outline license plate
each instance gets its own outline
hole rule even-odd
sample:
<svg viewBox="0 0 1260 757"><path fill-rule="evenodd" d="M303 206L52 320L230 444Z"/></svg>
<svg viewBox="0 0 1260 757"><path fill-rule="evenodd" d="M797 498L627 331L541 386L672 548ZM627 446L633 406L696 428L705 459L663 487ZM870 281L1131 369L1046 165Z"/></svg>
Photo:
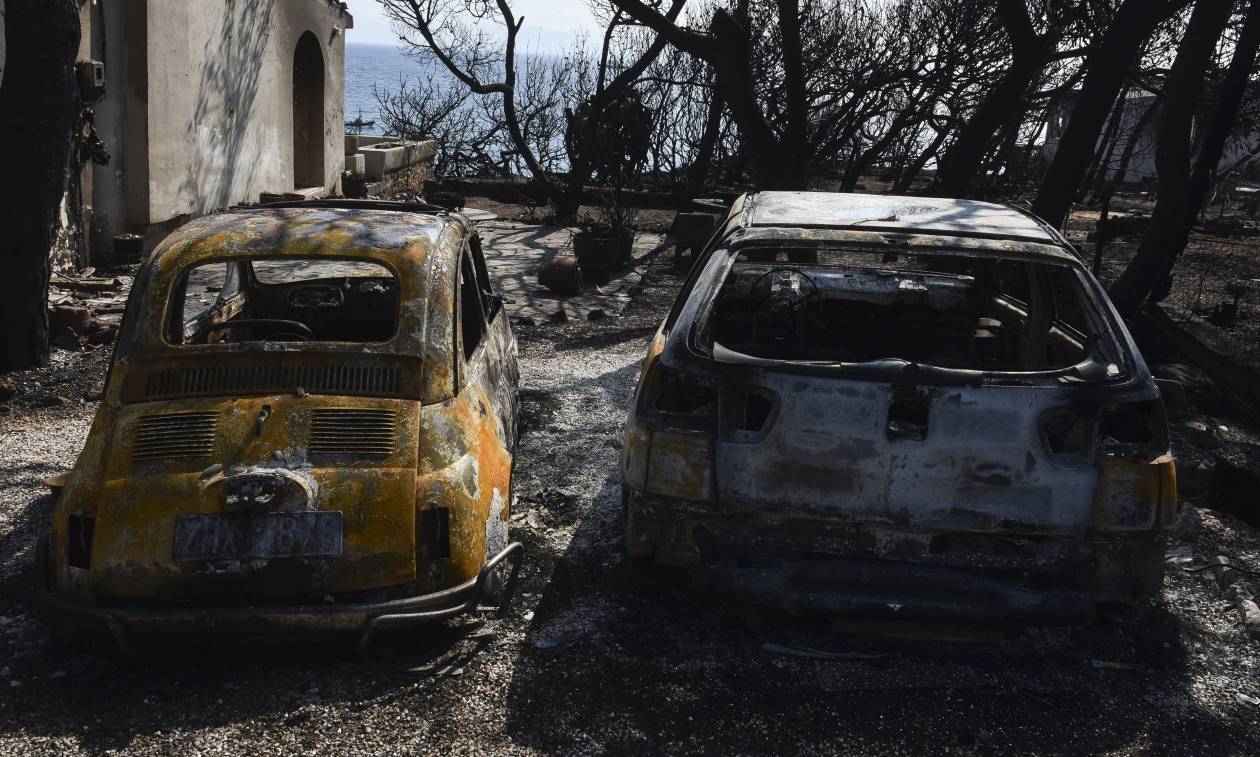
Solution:
<svg viewBox="0 0 1260 757"><path fill-rule="evenodd" d="M298 513L185 514L177 516L175 523L174 561L230 559L254 559L279 557L334 556L342 554L343 523L342 512L304 512Z"/></svg>

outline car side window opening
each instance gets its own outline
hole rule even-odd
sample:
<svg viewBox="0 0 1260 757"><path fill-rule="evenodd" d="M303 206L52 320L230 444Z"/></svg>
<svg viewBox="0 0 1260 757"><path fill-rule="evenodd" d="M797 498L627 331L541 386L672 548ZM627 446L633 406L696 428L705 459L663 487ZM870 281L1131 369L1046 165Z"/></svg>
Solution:
<svg viewBox="0 0 1260 757"><path fill-rule="evenodd" d="M474 353L482 340L485 330L482 293L479 288L471 256L465 253L461 256L460 271L460 311L459 315L463 354L465 361L470 361Z"/></svg>
<svg viewBox="0 0 1260 757"><path fill-rule="evenodd" d="M751 356L776 360L855 364L893 358L942 368L1002 372L1062 371L1089 359L1095 343L1115 343L1080 277L1070 267L1058 264L1001 259L988 255L902 253L894 256L867 251L839 249L794 249L783 247L739 251L707 314L699 320L699 340Z"/></svg>
<svg viewBox="0 0 1260 757"><path fill-rule="evenodd" d="M215 322L228 318L234 310L239 310L243 302L232 302L242 296L241 264L218 262L199 266L186 272L181 276L172 296L171 310L172 316L168 329L168 339L173 343L183 343ZM223 337L216 334L216 340ZM174 316L182 313L182 318Z"/></svg>
<svg viewBox="0 0 1260 757"><path fill-rule="evenodd" d="M467 248L473 264L476 281L487 323L494 320L502 305L500 298L495 293L488 272L479 237L473 236Z"/></svg>
<svg viewBox="0 0 1260 757"><path fill-rule="evenodd" d="M1049 276L1055 310L1055 324L1060 327L1066 327L1079 336L1085 336L1090 332L1086 305L1082 300L1083 293L1076 276L1071 270L1061 267L1050 268Z"/></svg>
<svg viewBox="0 0 1260 757"><path fill-rule="evenodd" d="M1000 284L1001 294L1013 302L1024 305L1030 303L1030 291L1028 277L1027 264L1018 260L1000 260L995 263Z"/></svg>
<svg viewBox="0 0 1260 757"><path fill-rule="evenodd" d="M208 315L212 308L224 298L223 293L232 267L225 263L216 263L197 267L188 273L181 286L183 319L187 322Z"/></svg>
<svg viewBox="0 0 1260 757"><path fill-rule="evenodd" d="M265 341L292 342L384 342L396 332L399 307L399 286L393 271L372 261L327 259L322 257L216 261L195 265L181 275L171 294L165 332L168 343L179 345L226 344Z"/></svg>

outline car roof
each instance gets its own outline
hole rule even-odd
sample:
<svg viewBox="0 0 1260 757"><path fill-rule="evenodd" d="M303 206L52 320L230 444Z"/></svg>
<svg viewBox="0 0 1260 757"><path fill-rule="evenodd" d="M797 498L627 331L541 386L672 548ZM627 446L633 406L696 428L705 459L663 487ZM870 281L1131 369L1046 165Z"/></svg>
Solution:
<svg viewBox="0 0 1260 757"><path fill-rule="evenodd" d="M391 263L401 273L426 268L433 253L459 251L457 246L441 244L443 235L454 227L460 238L472 227L462 216L401 204L397 208L378 205L360 206L313 202L271 206L263 205L204 216L193 220L173 232L154 250L153 259L162 271L179 270L204 260L240 258L273 255L340 258L371 258Z"/></svg>
<svg viewBox="0 0 1260 757"><path fill-rule="evenodd" d="M415 374L418 395L435 402L453 392L454 305L459 257L466 239L473 233L473 224L460 214L416 206L354 205L341 200L244 208L197 218L175 230L159 244L137 275L133 289L138 305L123 322L115 358L146 364L133 381L147 381L151 371L189 367L199 370L218 370L225 365L255 364L262 355L273 354L268 360L295 359L299 351L286 344L240 344L206 349L208 345L176 346L168 344L162 335L171 295L184 271L203 263L275 257L346 259L377 262L397 273L400 304L396 332L390 340L377 343L320 343L317 352L305 353L305 360L352 356L357 360L419 358L425 368ZM134 390L129 396L144 397L144 388Z"/></svg>
<svg viewBox="0 0 1260 757"><path fill-rule="evenodd" d="M1052 228L1032 215L1014 207L975 200L844 193L767 191L751 194L743 225L755 227L788 227L891 231L919 234L935 234L1016 240L1062 245L1064 241Z"/></svg>

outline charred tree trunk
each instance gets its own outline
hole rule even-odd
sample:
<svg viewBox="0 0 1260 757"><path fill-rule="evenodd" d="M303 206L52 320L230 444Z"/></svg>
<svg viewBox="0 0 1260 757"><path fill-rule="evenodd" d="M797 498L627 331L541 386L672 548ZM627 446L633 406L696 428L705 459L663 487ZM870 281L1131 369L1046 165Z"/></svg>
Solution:
<svg viewBox="0 0 1260 757"><path fill-rule="evenodd" d="M803 177L806 173L810 153L807 99L801 42L799 0L777 0L778 19L781 33L786 95L786 131L783 148L785 160L794 174Z"/></svg>
<svg viewBox="0 0 1260 757"><path fill-rule="evenodd" d="M710 99L705 128L698 146L695 162L688 168L686 192L690 198L702 192L705 187L719 137L724 105L719 95L713 91Z"/></svg>
<svg viewBox="0 0 1260 757"><path fill-rule="evenodd" d="M807 181L803 155L789 153L786 145L774 131L763 112L755 90L751 60L752 47L748 27L725 8L714 12L708 35L680 27L642 0L612 0L614 4L632 18L648 27L679 49L706 62L715 69L715 90L725 103L732 119L738 127L745 151L754 163L754 182L759 189L797 189L806 187ZM799 61L801 52L797 50L784 50L785 66L794 58ZM788 69L789 79L797 75ZM796 128L804 128L801 122Z"/></svg>
<svg viewBox="0 0 1260 757"><path fill-rule="evenodd" d="M79 1L75 0L5 0L2 26L7 46L0 89L0 142L8 156L4 163L9 178L0 190L0 228L4 228L0 257L6 273L0 280L0 371L41 366L48 356L47 299L51 250L60 227L60 208L67 191L69 170L77 167L75 126L80 105L74 66L80 39Z"/></svg>
<svg viewBox="0 0 1260 757"><path fill-rule="evenodd" d="M997 11L1010 38L1013 62L997 85L990 91L964 126L940 164L931 193L959 198L967 194L983 162L994 134L1009 120L1013 112L1020 108L1025 94L1047 62L1052 48L1052 41L1035 33L1024 0L998 0Z"/></svg>
<svg viewBox="0 0 1260 757"><path fill-rule="evenodd" d="M1203 133L1202 143L1192 170L1188 170L1193 118L1203 83L1203 75L1211 61L1217 40L1226 25L1232 5L1228 0L1199 0L1169 76L1157 145L1156 165L1159 181L1157 204L1137 254L1110 292L1121 314L1129 318L1153 292L1161 299L1169 293L1171 271L1198 217L1242 101L1260 43L1260 2L1252 1L1218 97ZM1196 34L1191 34L1197 20L1200 26Z"/></svg>
<svg viewBox="0 0 1260 757"><path fill-rule="evenodd" d="M732 117L740 128L740 133L753 164L755 185L760 189L802 189L805 185L804 171L794 163L800 157L790 153L771 128L760 108L754 87L751 63L751 44L746 27L728 13L720 10L715 13L711 29L716 42L714 58L711 62L716 72L715 83L719 94L727 104Z"/></svg>
<svg viewBox="0 0 1260 757"><path fill-rule="evenodd" d="M1061 226L1080 187L1089 163L1095 152L1100 133L1129 71L1155 26L1165 17L1169 9L1166 0L1125 0L1108 26L1098 47L1086 60L1087 71L1080 94L1075 103L1066 128L1032 206L1032 212L1054 227Z"/></svg>
<svg viewBox="0 0 1260 757"><path fill-rule="evenodd" d="M555 217L562 222L571 221L576 217L586 185L595 169L593 157L589 148L595 141L598 128L606 109L630 89L636 80L660 55L668 41L659 35L637 61L606 84L608 43L613 31L614 20L607 28L596 91L590 102L589 110L579 125L580 133L579 144L589 146L579 151L579 155L571 157L571 165L563 193L557 199ZM674 0L666 17L671 20L677 17L684 4L684 0Z"/></svg>
<svg viewBox="0 0 1260 757"><path fill-rule="evenodd" d="M938 154L941 146L950 133L950 129L945 126L936 131L936 135L925 149L903 169L892 189L892 194L904 194L910 190L919 174L927 163Z"/></svg>

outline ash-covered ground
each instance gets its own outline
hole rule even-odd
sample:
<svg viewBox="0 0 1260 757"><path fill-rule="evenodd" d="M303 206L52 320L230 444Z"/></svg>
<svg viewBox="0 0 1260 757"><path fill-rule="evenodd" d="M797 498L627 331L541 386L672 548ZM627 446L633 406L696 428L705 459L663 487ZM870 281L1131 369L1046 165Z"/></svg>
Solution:
<svg viewBox="0 0 1260 757"><path fill-rule="evenodd" d="M71 466L91 420L108 353L57 353L51 369L20 378L0 425L0 753L110 752L210 754L324 753L954 753L1260 753L1260 639L1249 637L1209 571L1170 571L1161 598L1144 606L1107 612L1090 626L975 635L968 641L867 638L836 631L824 622L767 615L755 624L740 606L688 592L677 574L642 572L628 562L620 544L618 460L623 424L646 344L682 282L661 256L622 318L520 326L525 416L511 534L529 549L517 600L506 618L474 617L427 630L387 637L364 657L347 644L306 645L282 638L274 648L179 648L154 650L138 661L118 658L110 649L52 637L34 616L32 553L51 506L41 480ZM1176 546L1200 558L1224 555L1249 571L1260 571L1257 530L1229 516L1195 508L1192 494ZM1178 452L1193 460L1203 456L1179 433Z"/></svg>

